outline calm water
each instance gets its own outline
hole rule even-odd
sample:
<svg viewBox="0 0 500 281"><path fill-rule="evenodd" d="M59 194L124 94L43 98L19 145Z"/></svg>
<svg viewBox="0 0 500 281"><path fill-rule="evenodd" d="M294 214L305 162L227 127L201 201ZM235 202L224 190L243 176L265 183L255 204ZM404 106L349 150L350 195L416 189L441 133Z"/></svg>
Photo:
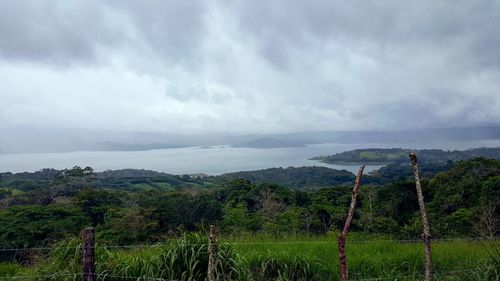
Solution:
<svg viewBox="0 0 500 281"><path fill-rule="evenodd" d="M0 154L0 172L12 172L35 171L44 168L52 168L61 169L76 166L92 166L97 172L109 169L122 169L126 168L145 169L165 172L173 174L183 174L204 173L213 175L230 172L261 169L275 167L324 166L339 169L344 169L356 173L359 165L331 165L308 159L315 156L332 154L358 148L390 148L395 147L421 149L426 148L451 149L464 149L478 147L495 147L500 146L500 140L485 140L481 141L470 141L441 143L437 142L419 143L407 143L379 144L375 143L359 144L325 144L296 148L259 149L222 147L204 148L193 147L187 148L165 149L142 151L114 151L55 153L5 154ZM367 166L367 172L382 167L377 165Z"/></svg>

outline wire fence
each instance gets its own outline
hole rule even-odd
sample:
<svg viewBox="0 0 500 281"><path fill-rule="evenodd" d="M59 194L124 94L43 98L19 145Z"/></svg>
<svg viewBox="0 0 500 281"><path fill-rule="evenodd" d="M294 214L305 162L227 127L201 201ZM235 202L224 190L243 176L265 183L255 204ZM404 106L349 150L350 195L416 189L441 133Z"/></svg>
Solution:
<svg viewBox="0 0 500 281"><path fill-rule="evenodd" d="M338 241L333 241L257 241L223 242L219 242L218 245L226 245L230 246L237 245L264 245L287 244L333 244L337 245ZM389 243L400 244L411 243L420 243L424 240L420 239L390 240L384 239L386 240L349 240L345 241L350 244ZM443 239L432 239L432 242L468 242L491 241L495 241L500 239L500 236L495 236L486 238L480 237L453 238ZM91 247L97 249L126 249L149 248L160 247L166 244L158 243L160 244L148 244L126 245L102 245ZM0 252L17 251L25 251L29 250L38 251L61 249L80 249L81 245L79 246L67 246L45 247L34 247L12 248L4 248L0 249ZM182 245L191 246L205 246L209 243L185 243Z"/></svg>
<svg viewBox="0 0 500 281"><path fill-rule="evenodd" d="M74 280L81 280L83 273L59 273L51 274L29 275L0 276L0 280L40 280L44 279L57 280L61 278L68 277ZM218 245L228 245L232 246L239 245L285 245L316 244L320 245L327 244L337 244L337 241L254 241L250 242L240 241L236 242L219 242ZM163 281L179 281L175 279L166 279L162 277L142 276L115 275L109 272L103 272L98 274L94 274L97 280L112 280ZM63 250L70 249L82 249L82 244L74 246L35 247L15 248L6 248L0 249L0 252L7 252L12 251L16 252L29 251ZM155 248L169 245L167 240L167 243L151 244L127 245L100 245L92 246L93 249L122 249ZM383 239L381 240L348 240L347 242L353 244L388 243L402 244L413 243L421 243L422 239L407 239L403 240ZM496 241L500 239L500 236L490 237L491 238L473 237L438 239L433 239L433 242L469 242ZM409 275L393 275L385 277L357 278L351 280L366 281L412 279L418 278L424 275L416 272ZM469 272L473 272L478 269L470 269L443 271L433 272L434 276L452 277ZM181 243L185 246L208 246L208 240L207 243Z"/></svg>
<svg viewBox="0 0 500 281"><path fill-rule="evenodd" d="M0 280L7 280L26 279L33 279L50 278L63 277L74 276L75 278L83 275L83 273L55 273L57 274L52 274L30 275L26 275L8 276L0 277Z"/></svg>
<svg viewBox="0 0 500 281"><path fill-rule="evenodd" d="M0 277L0 280L21 280L32 279L39 280L43 278L47 278L55 280L58 280L54 278L65 277L73 277L76 281L76 278L81 278L83 275L83 273L76 273L72 274L63 274L41 275L34 275L16 276ZM132 276L110 275L103 275L95 274L97 280L109 280L109 278L130 280L145 281L181 281L177 279L167 279L160 277L136 276Z"/></svg>

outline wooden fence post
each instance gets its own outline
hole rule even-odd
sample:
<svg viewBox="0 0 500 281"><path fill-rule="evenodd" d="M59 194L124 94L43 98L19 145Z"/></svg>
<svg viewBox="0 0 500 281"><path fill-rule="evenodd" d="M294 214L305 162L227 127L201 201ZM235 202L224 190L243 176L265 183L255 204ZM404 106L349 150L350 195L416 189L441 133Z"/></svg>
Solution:
<svg viewBox="0 0 500 281"><path fill-rule="evenodd" d="M418 167L417 156L413 152L409 154L410 161L411 159L415 180L416 184L416 188L418 200L421 216L423 227L423 231L422 238L424 239L425 247L425 281L432 281L432 266L431 245L430 238L431 240L430 230L428 222L426 210L421 186Z"/></svg>
<svg viewBox="0 0 500 281"><path fill-rule="evenodd" d="M216 230L216 226L211 224L210 228L209 239L209 249L208 274L208 281L215 281L216 279L215 274L217 262L217 243Z"/></svg>
<svg viewBox="0 0 500 281"><path fill-rule="evenodd" d="M346 237L351 225L354 214L357 198L359 191L362 176L365 165L362 165L359 169L354 185L352 193L351 202L350 206L344 227L338 239L338 243L340 266L340 281L348 281L348 276L347 259L345 251L345 245Z"/></svg>
<svg viewBox="0 0 500 281"><path fill-rule="evenodd" d="M83 255L82 259L83 273L83 281L96 281L95 266L95 228L91 227L83 229L81 233L81 237L83 241Z"/></svg>

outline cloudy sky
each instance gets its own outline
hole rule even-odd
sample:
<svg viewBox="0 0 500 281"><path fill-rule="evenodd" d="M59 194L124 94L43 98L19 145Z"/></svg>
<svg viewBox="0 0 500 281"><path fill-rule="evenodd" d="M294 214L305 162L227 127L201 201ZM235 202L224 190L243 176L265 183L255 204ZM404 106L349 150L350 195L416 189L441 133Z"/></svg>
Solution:
<svg viewBox="0 0 500 281"><path fill-rule="evenodd" d="M500 123L500 1L494 1L297 1L222 1L170 1L14 0L0 0L0 125L9 127L22 126L187 133L198 132L265 133L317 130L405 129L411 127L473 126Z"/></svg>

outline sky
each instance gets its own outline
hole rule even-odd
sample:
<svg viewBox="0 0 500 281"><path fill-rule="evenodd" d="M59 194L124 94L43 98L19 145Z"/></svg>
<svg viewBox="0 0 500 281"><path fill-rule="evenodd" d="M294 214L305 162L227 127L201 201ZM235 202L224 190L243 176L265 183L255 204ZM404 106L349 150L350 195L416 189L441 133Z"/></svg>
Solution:
<svg viewBox="0 0 500 281"><path fill-rule="evenodd" d="M419 1L301 1L279 0L268 1L126 0L115 1L97 0L0 0L0 127L72 128L102 130L180 133L280 133L297 131L395 129L477 126L500 123L500 1L427 0Z"/></svg>

